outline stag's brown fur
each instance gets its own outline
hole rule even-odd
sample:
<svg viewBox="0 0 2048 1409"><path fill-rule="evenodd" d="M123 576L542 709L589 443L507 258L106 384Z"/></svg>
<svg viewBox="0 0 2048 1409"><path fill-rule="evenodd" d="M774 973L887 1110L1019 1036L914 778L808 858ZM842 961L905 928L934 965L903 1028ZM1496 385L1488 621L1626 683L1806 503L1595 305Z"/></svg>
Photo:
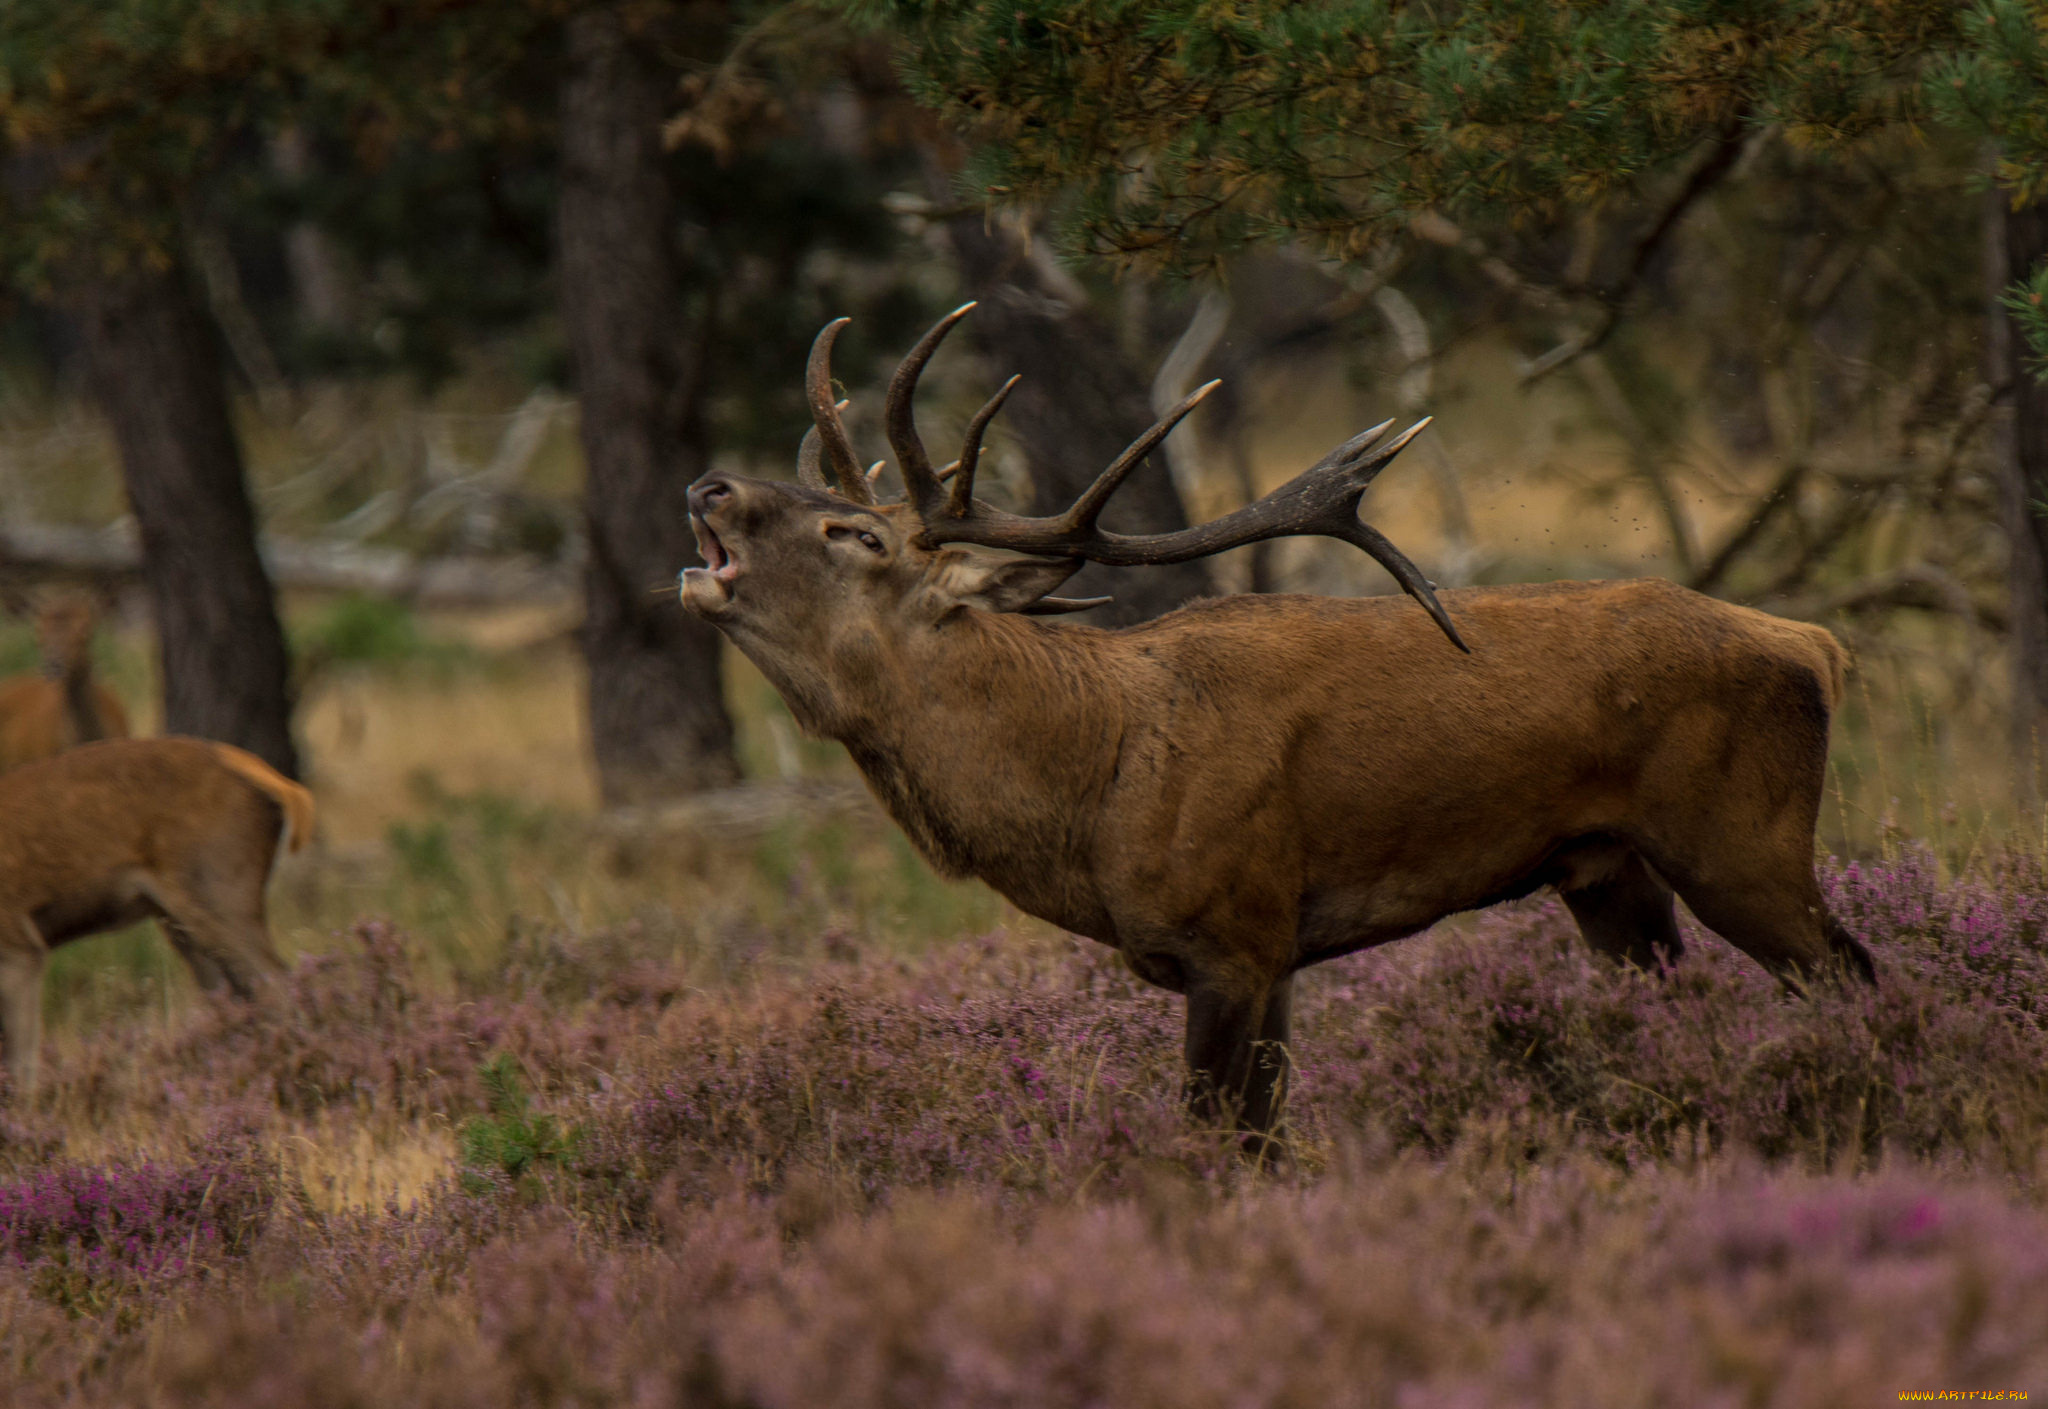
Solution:
<svg viewBox="0 0 2048 1409"><path fill-rule="evenodd" d="M203 987L253 998L283 966L267 933L264 890L276 856L285 844L296 851L310 834L314 807L309 793L253 756L221 743L175 737L90 744L0 776L0 1034L16 1094L34 1089L40 1026L40 984L47 951L70 940L151 917L157 918Z"/></svg>
<svg viewBox="0 0 2048 1409"><path fill-rule="evenodd" d="M1306 965L1413 933L1449 914L1556 886L1594 947L1647 964L1679 952L1673 889L1705 923L1789 983L1843 961L1868 977L1869 956L1827 915L1811 864L1831 709L1840 695L1845 656L1832 635L1652 580L1471 589L1442 594L1471 654L1452 648L1424 613L1402 598L1227 597L1117 632L1016 616L1075 566L926 548L906 505L861 506L811 488L715 475L691 491L708 567L685 574L684 603L727 633L770 677L805 728L844 742L884 806L937 867L982 878L1025 911L1118 948L1141 977L1188 996L1190 1076L1207 1112L1234 1100L1246 1128L1267 1130L1276 1113L1292 973Z"/></svg>
<svg viewBox="0 0 2048 1409"><path fill-rule="evenodd" d="M41 672L0 681L0 770L47 758L80 744L129 736L128 716L119 699L93 677L91 651L96 614L88 601L68 594L48 600L36 611L35 628L42 659Z"/></svg>

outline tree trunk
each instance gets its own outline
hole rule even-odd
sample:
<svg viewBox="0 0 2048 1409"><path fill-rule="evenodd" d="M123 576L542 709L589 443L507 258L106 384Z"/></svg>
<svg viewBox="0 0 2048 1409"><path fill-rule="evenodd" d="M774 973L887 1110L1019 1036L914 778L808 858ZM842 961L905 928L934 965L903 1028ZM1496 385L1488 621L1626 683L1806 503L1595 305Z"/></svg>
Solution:
<svg viewBox="0 0 2048 1409"><path fill-rule="evenodd" d="M602 795L607 805L643 804L733 782L739 776L722 696L718 634L682 611L674 587L679 569L698 562L684 491L708 465L709 447L702 402L703 357L689 343L676 254L674 200L659 134L672 83L652 58L651 43L630 31L616 10L595 10L576 15L567 26L567 72L561 96L562 186L557 227L562 305L580 399L589 543L583 646L588 666L590 724Z"/></svg>
<svg viewBox="0 0 2048 1409"><path fill-rule="evenodd" d="M256 754L286 774L296 776L298 761L290 729L289 661L269 576L258 553L254 521L216 343L181 267L106 283L81 294L81 329L92 392L112 424L142 545L142 572L159 636L165 731L226 741Z"/></svg>
<svg viewBox="0 0 2048 1409"><path fill-rule="evenodd" d="M1023 374L1003 416L1022 446L1031 474L1034 514L1056 513L1068 506L1119 453L1154 421L1147 383L1129 364L1110 329L1086 307L1061 294L1013 235L988 227L979 214L949 220L946 230L968 293L981 302L967 325L998 368ZM1198 561L1166 566L1111 568L1091 564L1061 589L1065 596L1114 595L1115 603L1080 619L1108 627L1149 619L1214 590L1205 563ZM1163 456L1156 454L1127 480L1102 518L1104 528L1127 533L1171 532L1189 525Z"/></svg>
<svg viewBox="0 0 2048 1409"><path fill-rule="evenodd" d="M2013 728L2020 797L2029 801L2038 800L2041 769L2048 747L2048 601L2048 421L2048 389L2033 367L2026 342L1998 310L1996 342L2001 343L2002 376L2010 381L2013 408L2009 453L2003 455L2003 500L2010 544L2011 644L2014 677ZM2027 275L2048 259L2048 202L2012 211L2006 194L1994 192L2002 213L2003 259L1992 259L1990 272L1999 289Z"/></svg>

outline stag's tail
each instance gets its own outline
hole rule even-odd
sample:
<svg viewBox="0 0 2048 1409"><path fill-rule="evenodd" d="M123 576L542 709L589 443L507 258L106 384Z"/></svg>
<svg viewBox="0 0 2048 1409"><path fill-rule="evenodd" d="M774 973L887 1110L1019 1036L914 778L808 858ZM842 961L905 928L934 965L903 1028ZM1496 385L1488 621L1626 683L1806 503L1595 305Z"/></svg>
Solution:
<svg viewBox="0 0 2048 1409"><path fill-rule="evenodd" d="M314 820L314 800L309 790L279 773L254 755L229 745L213 742L211 746L221 763L271 798L283 812L285 821L284 850L295 852L303 848L310 838Z"/></svg>

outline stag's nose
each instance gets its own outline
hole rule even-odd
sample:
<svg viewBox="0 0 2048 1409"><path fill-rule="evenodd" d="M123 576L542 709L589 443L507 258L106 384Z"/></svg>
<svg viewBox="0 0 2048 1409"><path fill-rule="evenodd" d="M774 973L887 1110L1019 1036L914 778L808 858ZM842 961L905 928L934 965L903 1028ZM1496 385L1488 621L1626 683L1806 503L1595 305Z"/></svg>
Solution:
<svg viewBox="0 0 2048 1409"><path fill-rule="evenodd" d="M692 485L687 494L687 501L692 512L701 517L717 506L732 498L733 487L723 478L707 477Z"/></svg>

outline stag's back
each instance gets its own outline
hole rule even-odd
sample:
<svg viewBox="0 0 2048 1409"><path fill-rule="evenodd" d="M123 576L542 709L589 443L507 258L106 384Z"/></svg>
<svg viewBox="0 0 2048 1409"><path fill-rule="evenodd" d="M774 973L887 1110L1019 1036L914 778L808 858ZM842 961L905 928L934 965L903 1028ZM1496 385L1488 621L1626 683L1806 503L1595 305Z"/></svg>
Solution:
<svg viewBox="0 0 2048 1409"><path fill-rule="evenodd" d="M1450 650L1429 620L1401 598L1231 597L1197 605L1148 625L1098 637L1133 694L1119 787L1155 796L1135 809L1148 825L1119 839L1137 853L1168 855L1197 835L1237 849L1271 844L1275 866L1302 867L1308 889L1362 876L1404 876L1418 913L1462 907L1514 884L1564 839L1596 833L1642 834L1668 816L1708 814L1721 826L1764 828L1790 809L1809 809L1807 784L1824 768L1830 711L1841 696L1846 655L1830 633L1650 580L1465 589L1442 594L1472 654Z"/></svg>

